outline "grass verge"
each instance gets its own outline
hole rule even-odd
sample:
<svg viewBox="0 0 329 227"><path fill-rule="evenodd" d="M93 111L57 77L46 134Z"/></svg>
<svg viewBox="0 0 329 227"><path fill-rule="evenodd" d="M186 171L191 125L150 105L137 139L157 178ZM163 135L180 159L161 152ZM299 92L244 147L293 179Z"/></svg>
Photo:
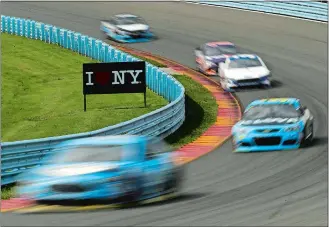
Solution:
<svg viewBox="0 0 329 227"><path fill-rule="evenodd" d="M7 185L9 186L2 186L1 189L1 199L4 200L12 198L15 196L15 186L11 185Z"/></svg>
<svg viewBox="0 0 329 227"><path fill-rule="evenodd" d="M173 75L185 88L185 94L186 116L185 121L181 127L175 132L166 138L166 141L176 148L180 147L185 144L192 142L199 137L216 121L218 105L215 99L209 91L200 84L196 82L188 76L180 75Z"/></svg>
<svg viewBox="0 0 329 227"><path fill-rule="evenodd" d="M95 61L55 45L46 44L41 41L1 33L2 43L1 47L2 55L2 94L1 98L2 106L2 122L1 133L3 142L38 138L70 134L94 130L126 121L155 110L167 104L166 100L147 89L147 107L144 109L143 94L130 94L96 95L87 96L87 112L83 112L82 79L82 64Z"/></svg>

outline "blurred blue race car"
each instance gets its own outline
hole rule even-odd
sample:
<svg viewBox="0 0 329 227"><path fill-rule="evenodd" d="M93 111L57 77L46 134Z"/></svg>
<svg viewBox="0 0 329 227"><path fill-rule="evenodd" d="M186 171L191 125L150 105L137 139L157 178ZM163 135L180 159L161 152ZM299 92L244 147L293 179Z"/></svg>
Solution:
<svg viewBox="0 0 329 227"><path fill-rule="evenodd" d="M307 107L301 105L300 100L295 98L274 98L270 99L262 99L254 101L248 105L243 115L242 120L235 124L232 129L233 143L233 151L238 152L264 151L271 150L279 150L296 149L303 145L308 145L312 142L314 134L313 129L314 118L313 116Z"/></svg>
<svg viewBox="0 0 329 227"><path fill-rule="evenodd" d="M144 19L138 16L129 14L118 14L113 17L109 20L105 20L101 21L100 30L105 33L107 37L118 42L127 43L143 42L147 42L151 40L156 38L154 34L150 30L149 26Z"/></svg>
<svg viewBox="0 0 329 227"><path fill-rule="evenodd" d="M98 137L73 140L60 144L54 149L55 154L50 157L43 166L34 169L21 175L18 180L18 192L21 197L29 198L34 200L38 203L45 203L83 201L88 201L112 203L118 203L135 202L160 196L164 194L178 192L181 185L182 172L183 168L175 152L171 152L167 145L162 140L154 141L146 137L138 136L106 136L104 137Z"/></svg>

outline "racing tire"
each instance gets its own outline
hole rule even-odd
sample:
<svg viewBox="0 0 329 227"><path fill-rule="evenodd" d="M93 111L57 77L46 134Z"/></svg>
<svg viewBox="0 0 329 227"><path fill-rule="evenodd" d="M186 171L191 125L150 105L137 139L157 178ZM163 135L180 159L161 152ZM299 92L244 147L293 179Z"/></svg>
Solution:
<svg viewBox="0 0 329 227"><path fill-rule="evenodd" d="M137 179L132 179L130 180L134 182L131 182L131 183L134 187L130 190L129 191L124 197L124 202L127 203L138 203L138 202L140 198L143 193L142 189L141 188L137 183Z"/></svg>
<svg viewBox="0 0 329 227"><path fill-rule="evenodd" d="M305 128L303 132L304 134L303 138L301 142L301 146L302 148L310 146L312 144L314 137L314 129L313 124L309 127L311 127L311 135L307 138L306 139L307 134L306 136L306 131Z"/></svg>
<svg viewBox="0 0 329 227"><path fill-rule="evenodd" d="M203 73L202 72L202 71L200 66L197 62L196 71Z"/></svg>
<svg viewBox="0 0 329 227"><path fill-rule="evenodd" d="M273 87L270 85L262 85L262 88L266 90L271 89Z"/></svg>
<svg viewBox="0 0 329 227"><path fill-rule="evenodd" d="M180 167L175 171L174 172L170 178L166 183L164 189L165 192L176 192L180 191L181 187L182 187L183 169L184 168Z"/></svg>
<svg viewBox="0 0 329 227"><path fill-rule="evenodd" d="M232 140L234 139L231 140L232 146L232 152L235 152L236 148L237 148L235 142Z"/></svg>

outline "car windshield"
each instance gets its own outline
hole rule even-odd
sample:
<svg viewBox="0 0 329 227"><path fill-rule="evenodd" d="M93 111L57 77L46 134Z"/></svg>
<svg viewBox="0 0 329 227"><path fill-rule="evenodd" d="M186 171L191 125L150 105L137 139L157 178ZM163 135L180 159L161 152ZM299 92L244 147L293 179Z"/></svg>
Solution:
<svg viewBox="0 0 329 227"><path fill-rule="evenodd" d="M121 18L117 18L117 25L125 25L140 24L146 24L144 20L138 17L119 17Z"/></svg>
<svg viewBox="0 0 329 227"><path fill-rule="evenodd" d="M299 112L297 111L293 105L285 104L268 104L266 105L259 105L251 107L251 108L244 113L243 120L255 120L259 119L276 118L296 118L300 116Z"/></svg>
<svg viewBox="0 0 329 227"><path fill-rule="evenodd" d="M213 47L206 47L205 51L205 55L208 56L215 56L225 54L236 54L236 50L235 46L231 45L220 45Z"/></svg>
<svg viewBox="0 0 329 227"><path fill-rule="evenodd" d="M234 69L240 68L244 68L257 67L262 66L261 62L256 58L240 58L236 59L231 59L230 63L229 64L229 68Z"/></svg>
<svg viewBox="0 0 329 227"><path fill-rule="evenodd" d="M116 161L120 161L123 154L123 146L75 146L73 147L69 147L57 148L58 151L62 150L60 151L64 152L58 155L57 155L53 158L52 162L57 163L68 163L91 162L99 162Z"/></svg>

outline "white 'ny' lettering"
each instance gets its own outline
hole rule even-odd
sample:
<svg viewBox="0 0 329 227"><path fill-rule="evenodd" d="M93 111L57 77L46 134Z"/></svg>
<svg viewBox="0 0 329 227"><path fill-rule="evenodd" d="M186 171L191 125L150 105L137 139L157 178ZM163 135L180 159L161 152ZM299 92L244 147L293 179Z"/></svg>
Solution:
<svg viewBox="0 0 329 227"><path fill-rule="evenodd" d="M114 84L125 84L125 73L128 72L132 76L133 80L131 83L132 84L139 84L140 82L141 81L137 81L137 78L140 73L144 71L141 70L126 70L122 71L112 71L112 72L114 75L114 82L111 83Z"/></svg>
<svg viewBox="0 0 329 227"><path fill-rule="evenodd" d="M129 72L133 78L133 82L132 80L131 84L137 84L141 82L139 81L137 81L137 79L138 75L143 71L141 70L130 70L126 71ZM135 71L136 74L134 74Z"/></svg>
<svg viewBox="0 0 329 227"><path fill-rule="evenodd" d="M126 71L112 71L112 72L114 75L114 82L111 83L113 84L125 84L125 80L124 76ZM118 81L119 79L120 83Z"/></svg>

